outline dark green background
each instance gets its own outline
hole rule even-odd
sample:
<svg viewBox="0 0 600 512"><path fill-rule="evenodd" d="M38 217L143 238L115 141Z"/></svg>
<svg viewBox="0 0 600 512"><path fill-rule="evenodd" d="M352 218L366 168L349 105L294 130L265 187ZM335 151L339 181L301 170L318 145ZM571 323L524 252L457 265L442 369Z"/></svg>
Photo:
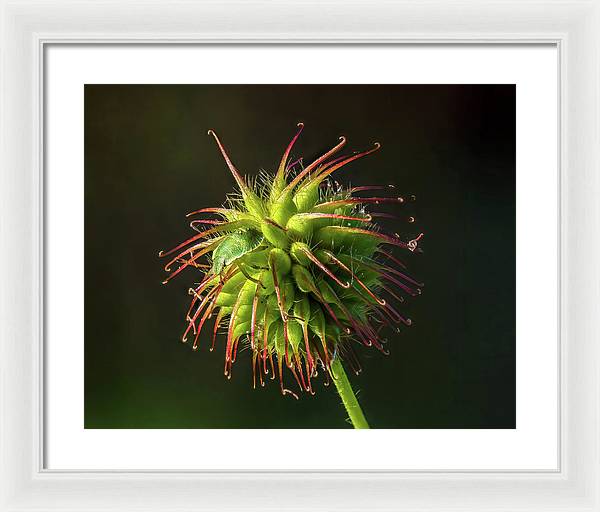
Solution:
<svg viewBox="0 0 600 512"><path fill-rule="evenodd" d="M515 428L515 88L511 85L289 85L257 86L185 85L85 85L85 428L349 428L339 398L318 379L316 397L282 398L277 383L252 390L249 352L239 355L230 382L223 375L223 341L209 353L209 328L196 353L179 341L188 304L188 287L200 277L192 269L165 286L160 284L165 275L156 254L191 235L184 213L203 207L220 205L235 185L207 129L212 128L220 135L238 168L248 174L275 167L299 120L307 125L293 153L308 160L332 146L343 133L349 139L348 150L367 148L379 140L382 150L345 168L336 179L354 184L395 184L400 194L418 199L405 206L386 209L401 217L386 227L408 239L423 230L423 254L407 257L413 275L426 282L423 294L402 308L415 324L389 336L390 357L384 357L374 349L357 348L365 372L351 378L370 424L376 428ZM418 219L413 225L405 221L411 214Z"/></svg>

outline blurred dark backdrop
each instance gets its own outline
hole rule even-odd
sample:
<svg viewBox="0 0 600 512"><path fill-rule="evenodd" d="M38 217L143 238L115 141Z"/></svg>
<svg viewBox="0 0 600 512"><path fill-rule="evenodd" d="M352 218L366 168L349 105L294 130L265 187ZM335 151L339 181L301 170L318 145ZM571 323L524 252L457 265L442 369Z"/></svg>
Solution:
<svg viewBox="0 0 600 512"><path fill-rule="evenodd" d="M200 279L192 269L162 287L163 263L156 254L191 235L184 213L203 207L220 205L235 185L207 129L213 128L221 137L239 169L248 174L275 168L299 121L306 125L292 156L315 157L333 145L341 134L348 136L348 150L367 148L379 140L382 150L345 168L336 179L354 184L395 184L399 194L417 200L388 210L401 218L387 227L408 237L424 231L423 254L408 258L412 274L427 283L421 296L408 302L403 310L413 319L413 326L389 337L390 357L357 346L364 370L359 377L350 376L373 428L515 428L515 87L510 85L85 85L85 428L349 428L339 397L318 378L316 397L282 398L277 383L253 390L248 351L239 356L230 382L223 375L223 342L210 354L209 328L196 353L179 341L189 300L188 287ZM412 225L405 220L411 215L417 219Z"/></svg>

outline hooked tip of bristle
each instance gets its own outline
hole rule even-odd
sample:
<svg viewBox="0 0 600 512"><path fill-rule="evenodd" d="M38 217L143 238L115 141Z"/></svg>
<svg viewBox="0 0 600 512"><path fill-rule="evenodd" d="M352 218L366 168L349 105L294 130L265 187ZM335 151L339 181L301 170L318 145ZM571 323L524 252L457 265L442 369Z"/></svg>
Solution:
<svg viewBox="0 0 600 512"><path fill-rule="evenodd" d="M304 128L304 123L302 122L298 122L297 125L297 127L302 128Z"/></svg>
<svg viewBox="0 0 600 512"><path fill-rule="evenodd" d="M292 391L288 389L283 389L281 390L282 396L286 396L284 395L288 394L292 395L296 400L299 400L299 398L297 394Z"/></svg>
<svg viewBox="0 0 600 512"><path fill-rule="evenodd" d="M214 130L210 129L207 132L208 136L209 135L215 136L215 134Z"/></svg>
<svg viewBox="0 0 600 512"><path fill-rule="evenodd" d="M158 257L162 257L164 255L164 251L163 250L159 251L158 256Z"/></svg>
<svg viewBox="0 0 600 512"><path fill-rule="evenodd" d="M375 142L374 145L375 149L380 149L381 145L379 142Z"/></svg>

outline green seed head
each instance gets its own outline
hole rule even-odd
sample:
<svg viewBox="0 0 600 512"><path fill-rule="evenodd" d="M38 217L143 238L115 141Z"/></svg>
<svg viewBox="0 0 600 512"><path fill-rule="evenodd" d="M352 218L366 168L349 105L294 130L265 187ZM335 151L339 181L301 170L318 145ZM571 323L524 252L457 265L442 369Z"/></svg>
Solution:
<svg viewBox="0 0 600 512"><path fill-rule="evenodd" d="M353 345L373 346L387 354L379 333L384 325L411 324L397 310L391 301L403 301L402 295L417 295L422 285L406 274L399 261L387 251L389 246L415 252L420 236L405 243L399 236L383 234L365 209L370 204L403 203L400 197L359 197L356 192L387 187L359 187L351 189L333 185L328 176L346 165L379 149L379 143L367 151L338 158L332 158L347 143L343 136L335 147L306 167L289 162L290 153L303 128L300 122L298 131L286 149L274 176L263 174L252 187L235 167L216 134L210 130L239 188L239 196L229 197L226 207L202 209L189 214L198 217L190 225L199 232L160 257L170 257L165 269L171 273L166 282L189 266L204 273L200 285L190 289L192 300L186 315L187 327L182 338L184 342L193 337L193 348L197 349L200 332L211 319L214 345L219 330L225 335L225 375L230 376L240 342L251 350L254 379L264 385L267 375L279 376L282 393L298 396L284 386L283 367L289 369L301 391L313 393L312 380L321 366L327 377L336 358L343 357L359 372Z"/></svg>

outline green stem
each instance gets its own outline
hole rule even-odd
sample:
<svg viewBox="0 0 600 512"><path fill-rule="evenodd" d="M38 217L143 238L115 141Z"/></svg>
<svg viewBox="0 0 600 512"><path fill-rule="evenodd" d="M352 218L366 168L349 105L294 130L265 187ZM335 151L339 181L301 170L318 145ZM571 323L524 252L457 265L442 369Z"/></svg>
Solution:
<svg viewBox="0 0 600 512"><path fill-rule="evenodd" d="M339 357L336 357L331 365L334 376L333 380L351 421L355 429L368 429L370 428L354 393Z"/></svg>

